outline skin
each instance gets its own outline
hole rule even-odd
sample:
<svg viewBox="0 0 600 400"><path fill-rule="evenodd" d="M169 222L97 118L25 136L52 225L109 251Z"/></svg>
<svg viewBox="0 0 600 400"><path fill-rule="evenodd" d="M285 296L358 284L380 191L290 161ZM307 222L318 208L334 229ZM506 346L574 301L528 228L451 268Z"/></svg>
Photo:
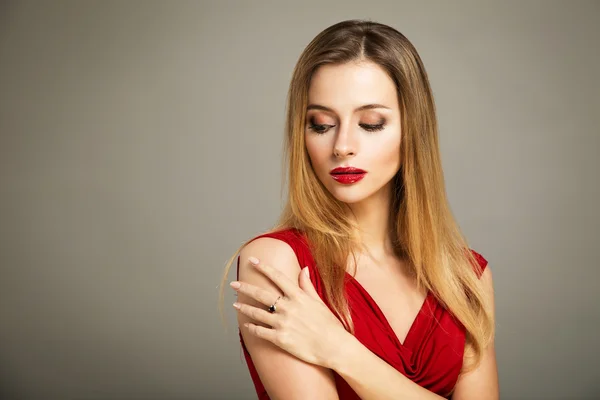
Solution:
<svg viewBox="0 0 600 400"><path fill-rule="evenodd" d="M401 166L400 147L402 136L396 90L391 79L378 65L368 62L321 66L313 76L309 92L305 144L316 175L333 196L349 205L360 229L355 233L363 245L357 264L348 264L348 272L356 272L356 278L380 306L399 339L403 342L427 294L419 291L401 261L394 255L387 229L391 181ZM430 399L442 398L416 384L371 352L347 332L318 296L309 278L304 275L292 249L286 243L270 238L258 238L240 252L240 281L230 284L238 293L238 300L235 304L242 335L263 383L273 399L309 398L338 399L332 370L342 376L362 399L410 398ZM477 370L459 378L452 399L498 399L498 384L494 344L485 349L483 361ZM339 166L353 166L368 171L364 179L352 185L344 185L333 180L328 171ZM491 271L488 267L481 277L493 302L493 287ZM279 297L276 314L268 313L265 308ZM371 132L368 127L381 123L384 129ZM382 105L375 108L357 109L363 105Z"/></svg>
<svg viewBox="0 0 600 400"><path fill-rule="evenodd" d="M357 218L362 232L356 232L370 252L378 258L393 253L387 229L390 200L391 180L400 168L401 121L397 96L392 79L376 64L364 62L321 66L313 76L309 91L305 144L315 173L330 193L339 200L348 204ZM330 170L340 166L353 166L368 171L364 179L352 185L344 185L337 182L329 175ZM354 111L360 106L379 104L383 107ZM367 126L384 123L382 130L370 131ZM322 134L323 129L311 129L312 123L325 126L326 131ZM311 109L322 105L332 110Z"/></svg>

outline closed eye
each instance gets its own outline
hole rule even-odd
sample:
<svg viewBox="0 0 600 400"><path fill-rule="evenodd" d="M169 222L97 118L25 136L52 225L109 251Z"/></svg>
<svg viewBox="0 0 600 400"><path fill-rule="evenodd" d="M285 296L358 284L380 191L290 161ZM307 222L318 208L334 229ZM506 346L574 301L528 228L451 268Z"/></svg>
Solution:
<svg viewBox="0 0 600 400"><path fill-rule="evenodd" d="M336 125L322 125L312 124L310 125L309 125L308 129L313 130L315 133L320 134L324 134L328 129L325 128L329 127L333 127Z"/></svg>
<svg viewBox="0 0 600 400"><path fill-rule="evenodd" d="M378 131L384 129L384 123L380 123L380 124L373 125L367 124L360 124L360 126L364 128L366 130L371 132Z"/></svg>
<svg viewBox="0 0 600 400"><path fill-rule="evenodd" d="M335 125L331 125L319 124L321 125L314 124L310 124L308 127L309 130L313 130L315 133L319 134L323 134L327 132L328 128L335 127ZM374 132L379 131L384 129L385 123L380 123L382 124L374 124L376 125L368 124L359 124L362 128L370 132Z"/></svg>

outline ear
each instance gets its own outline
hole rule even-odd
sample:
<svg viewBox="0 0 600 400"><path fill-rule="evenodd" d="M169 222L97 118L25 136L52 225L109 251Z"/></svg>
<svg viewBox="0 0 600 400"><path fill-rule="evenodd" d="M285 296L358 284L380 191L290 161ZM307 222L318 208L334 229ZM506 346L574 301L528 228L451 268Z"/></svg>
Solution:
<svg viewBox="0 0 600 400"><path fill-rule="evenodd" d="M315 289L309 276L309 271L307 265L300 271L299 278L299 284L300 288L304 290L308 294L312 297L322 302L322 300Z"/></svg>

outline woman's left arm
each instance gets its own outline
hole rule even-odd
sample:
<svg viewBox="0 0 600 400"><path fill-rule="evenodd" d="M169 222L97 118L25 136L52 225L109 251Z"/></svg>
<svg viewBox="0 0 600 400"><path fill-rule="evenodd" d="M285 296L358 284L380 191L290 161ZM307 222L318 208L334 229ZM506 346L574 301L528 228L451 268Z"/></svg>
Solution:
<svg viewBox="0 0 600 400"><path fill-rule="evenodd" d="M453 393L452 400L486 399L495 400L499 399L499 383L494 340L493 338L491 342L484 351L481 362L475 370L460 376ZM487 267L481 276L481 280L484 285L486 294L490 300L492 316L495 325L495 310L494 291L491 268Z"/></svg>
<svg viewBox="0 0 600 400"><path fill-rule="evenodd" d="M319 297L307 275L301 272L299 278L299 286L292 284L274 268L259 262L255 266L281 289L287 296L277 303L279 311L273 314L246 304L236 304L239 311L248 316L272 327L271 329L253 324L246 326L249 332L273 343L304 361L332 369L340 375L363 400L378 399L441 399L444 398L422 387L408 378L368 349L346 330ZM460 378L455 388L452 400L487 399L497 400L498 396L495 356L491 345L486 351L486 355L477 370ZM240 281L240 285L236 289L267 305L275 301L261 289ZM481 278L486 282L487 292L493 297L493 288L490 268L487 268Z"/></svg>
<svg viewBox="0 0 600 400"><path fill-rule="evenodd" d="M348 337L340 345L340 353L332 358L329 367L335 371L347 382L362 400L378 399L412 399L427 400L442 399L444 398L426 389L412 381L368 349L353 336L348 333Z"/></svg>
<svg viewBox="0 0 600 400"><path fill-rule="evenodd" d="M341 351L333 358L329 367L338 373L362 399L439 399L443 398L416 384L362 345L355 337L349 334L345 341L339 345ZM484 351L481 362L476 369L460 377L452 395L452 400L497 400L499 396L497 368L493 341ZM493 310L493 286L491 269L487 268L481 277L486 289L486 294L490 297Z"/></svg>

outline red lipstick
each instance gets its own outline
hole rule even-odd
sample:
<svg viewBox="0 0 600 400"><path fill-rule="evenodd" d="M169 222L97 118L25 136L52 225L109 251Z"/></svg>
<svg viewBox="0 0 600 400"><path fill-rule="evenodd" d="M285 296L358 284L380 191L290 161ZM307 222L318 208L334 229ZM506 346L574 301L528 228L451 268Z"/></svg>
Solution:
<svg viewBox="0 0 600 400"><path fill-rule="evenodd" d="M358 168L352 167L338 167L331 170L330 174L334 180L343 184L351 184L360 181L366 175L366 171Z"/></svg>

